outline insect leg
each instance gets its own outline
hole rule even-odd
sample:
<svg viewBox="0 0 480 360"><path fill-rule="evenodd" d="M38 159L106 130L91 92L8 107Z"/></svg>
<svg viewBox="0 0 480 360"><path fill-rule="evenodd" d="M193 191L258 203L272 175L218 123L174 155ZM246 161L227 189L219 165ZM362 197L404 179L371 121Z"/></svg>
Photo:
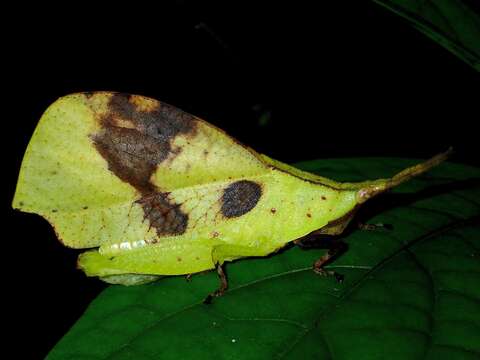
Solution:
<svg viewBox="0 0 480 360"><path fill-rule="evenodd" d="M343 281L343 276L334 271L328 271L324 269L324 266L338 256L343 253L348 249L348 245L339 238L329 235L312 233L294 241L296 245L303 249L309 249L313 248L320 249L328 249L327 253L314 262L313 269L315 273L322 275L334 276L339 281Z"/></svg>
<svg viewBox="0 0 480 360"><path fill-rule="evenodd" d="M219 288L215 291L211 293L205 298L203 302L206 304L210 304L215 296L216 297L222 296L227 289L228 287L228 281L225 272L223 268L223 264L217 263L217 268L216 266L218 277L219 275L220 284Z"/></svg>
<svg viewBox="0 0 480 360"><path fill-rule="evenodd" d="M329 276L334 276L336 280L340 282L343 281L344 277L343 275L338 273L334 271L325 270L324 267L326 264L339 255L343 253L348 249L348 245L344 242L340 240L334 240L329 243L331 243L330 247L327 252L327 253L314 262L313 267L314 272L320 275Z"/></svg>
<svg viewBox="0 0 480 360"><path fill-rule="evenodd" d="M212 262L217 265L217 270L220 280L220 287L214 292L208 295L204 301L204 303L211 303L214 297L222 296L228 287L227 278L223 268L222 267L225 261L232 261L243 257L258 256L265 256L277 250L277 247L267 246L262 246L252 247L240 245L226 244L222 244L214 247L212 251Z"/></svg>

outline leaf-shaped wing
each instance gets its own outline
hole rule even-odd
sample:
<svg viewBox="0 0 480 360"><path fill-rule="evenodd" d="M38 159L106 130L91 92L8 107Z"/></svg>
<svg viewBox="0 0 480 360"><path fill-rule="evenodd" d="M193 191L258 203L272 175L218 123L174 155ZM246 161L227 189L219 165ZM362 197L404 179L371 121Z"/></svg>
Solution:
<svg viewBox="0 0 480 360"><path fill-rule="evenodd" d="M30 142L23 161L13 206L24 211L38 213L50 221L66 246L84 248L122 241L134 241L150 237L176 235L186 230L186 214L167 196L171 191L218 181L262 174L267 168L254 151L243 146L217 128L193 116L171 106L146 97L106 92L72 94L60 99L50 106L41 119ZM161 221L161 228L152 229L152 223ZM152 215L161 217L152 220Z"/></svg>

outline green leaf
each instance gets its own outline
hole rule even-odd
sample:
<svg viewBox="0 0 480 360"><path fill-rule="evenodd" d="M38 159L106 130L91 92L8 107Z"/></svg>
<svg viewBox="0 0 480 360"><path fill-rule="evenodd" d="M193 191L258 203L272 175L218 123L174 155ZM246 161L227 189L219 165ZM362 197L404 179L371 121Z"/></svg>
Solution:
<svg viewBox="0 0 480 360"><path fill-rule="evenodd" d="M414 27L451 52L477 70L480 71L480 17L466 1L458 0L437 0L433 1L421 0L372 0L408 20Z"/></svg>
<svg viewBox="0 0 480 360"><path fill-rule="evenodd" d="M226 294L209 305L201 303L207 294L217 288L218 278L213 272L195 275L189 283L182 277L167 277L153 284L132 287L110 286L94 300L82 317L49 354L48 359L181 359L200 358L223 359L417 359L477 359L480 355L480 232L478 226L480 207L480 170L462 165L447 163L366 204L364 214L370 223L384 222L394 225L393 231L352 231L345 237L350 249L329 266L346 276L343 283L316 275L311 270L311 263L323 254L325 250L302 250L296 247L267 258L245 259L227 265L230 287ZM404 159L367 158L312 161L300 164L302 168L339 180L350 181L389 176L417 161Z"/></svg>

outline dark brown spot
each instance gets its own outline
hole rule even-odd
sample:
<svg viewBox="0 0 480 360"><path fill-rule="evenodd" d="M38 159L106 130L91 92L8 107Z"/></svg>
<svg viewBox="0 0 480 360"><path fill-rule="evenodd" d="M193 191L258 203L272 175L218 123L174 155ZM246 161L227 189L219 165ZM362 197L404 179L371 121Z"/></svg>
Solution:
<svg viewBox="0 0 480 360"><path fill-rule="evenodd" d="M306 216L310 218L311 218L312 215L309 213L307 213Z"/></svg>
<svg viewBox="0 0 480 360"><path fill-rule="evenodd" d="M50 210L54 213L55 213L59 210L55 209Z"/></svg>
<svg viewBox="0 0 480 360"><path fill-rule="evenodd" d="M222 198L222 202L221 211L224 216L228 218L237 217L241 216L253 209L260 199L262 192L261 186L255 182L247 180L240 180L229 185L224 191Z"/></svg>
<svg viewBox="0 0 480 360"><path fill-rule="evenodd" d="M86 210L88 209L88 206L84 206L83 209Z"/></svg>
<svg viewBox="0 0 480 360"><path fill-rule="evenodd" d="M150 182L150 178L156 167L172 153L178 155L180 149L172 150L171 142L177 135L182 134L195 133L196 123L192 116L169 105L158 103L157 107L149 111L138 111L136 105L130 101L130 95L120 94L114 94L110 100L108 106L109 110L107 114L99 120L103 129L92 137L97 150L108 162L110 170L121 179L129 183L144 194L150 192L155 191L154 187Z"/></svg>
<svg viewBox="0 0 480 360"><path fill-rule="evenodd" d="M211 236L215 238L219 236L219 233L216 231L215 230L212 234L213 235Z"/></svg>
<svg viewBox="0 0 480 360"><path fill-rule="evenodd" d="M172 106L158 102L146 110L139 109L129 94L114 94L109 101L107 114L99 119L102 130L91 136L94 144L99 153L107 160L109 168L117 177L135 187L143 196L138 202L142 205L146 217L150 221L150 225L156 228L158 235L182 234L185 230L188 222L188 215L182 213L178 205L168 200L166 194L161 192L151 183L150 179L157 167L161 163L171 154L175 156L179 154L181 149L172 149L171 142L178 134L195 134L197 121L192 116Z"/></svg>
<svg viewBox="0 0 480 360"><path fill-rule="evenodd" d="M326 197L322 195L321 198L322 200L326 200Z"/></svg>
<svg viewBox="0 0 480 360"><path fill-rule="evenodd" d="M276 209L274 208L273 208L270 210L272 214L275 214L276 213Z"/></svg>
<svg viewBox="0 0 480 360"><path fill-rule="evenodd" d="M168 193L153 193L143 197L136 202L142 206L144 213L144 218L148 219L151 227L154 227L159 236L172 235L179 235L185 232L188 222L188 215L182 212L179 205L171 203L168 198Z"/></svg>
<svg viewBox="0 0 480 360"><path fill-rule="evenodd" d="M177 257L177 261L180 262L182 261L182 258L181 257Z"/></svg>

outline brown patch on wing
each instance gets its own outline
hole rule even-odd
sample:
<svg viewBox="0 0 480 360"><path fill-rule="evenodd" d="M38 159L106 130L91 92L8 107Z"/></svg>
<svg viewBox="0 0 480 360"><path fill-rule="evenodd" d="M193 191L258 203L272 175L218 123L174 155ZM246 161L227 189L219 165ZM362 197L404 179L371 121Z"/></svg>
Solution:
<svg viewBox="0 0 480 360"><path fill-rule="evenodd" d="M254 208L258 202L262 194L262 188L258 183L247 180L240 180L229 185L224 191L221 201L221 212L225 217L229 218L242 216Z"/></svg>
<svg viewBox="0 0 480 360"><path fill-rule="evenodd" d="M143 208L145 216L156 230L158 235L172 235L185 233L188 222L188 215L183 213L178 205L168 199L168 194L160 191L150 180L158 165L162 163L171 153L179 153L173 151L171 145L172 140L178 135L183 134L195 135L197 123L192 115L186 113L172 106L138 96L122 94L113 94L109 101L107 113L98 119L102 129L91 137L98 152L107 160L109 168L118 178L134 187L142 194L142 198L137 201Z"/></svg>
<svg viewBox="0 0 480 360"><path fill-rule="evenodd" d="M154 138L146 136L137 130L127 128L111 126L106 126L101 133L94 136L94 142L99 153L108 161L109 169L122 180L129 183L142 193L147 193L155 190L154 185L150 182L150 178L159 163L165 159L169 150L169 145L167 142L157 141Z"/></svg>
<svg viewBox="0 0 480 360"><path fill-rule="evenodd" d="M139 101L137 96L134 102L130 100L132 96L123 94L114 94L109 101L107 114L100 119L102 130L92 137L95 145L100 154L108 161L109 169L122 180L133 186L143 194L155 191L154 185L150 182L150 178L158 165L167 158L172 151L171 142L178 134L194 134L196 129L196 122L192 116L169 105L162 104L158 102L155 108L150 104L154 101L149 99L149 111L139 110L136 105Z"/></svg>
<svg viewBox="0 0 480 360"><path fill-rule="evenodd" d="M144 211L144 218L148 219L150 223L150 226L155 228L158 235L160 236L181 234L185 232L188 224L188 215L183 213L177 204L173 204L169 201L167 193L154 193L143 197L137 201L142 207Z"/></svg>

